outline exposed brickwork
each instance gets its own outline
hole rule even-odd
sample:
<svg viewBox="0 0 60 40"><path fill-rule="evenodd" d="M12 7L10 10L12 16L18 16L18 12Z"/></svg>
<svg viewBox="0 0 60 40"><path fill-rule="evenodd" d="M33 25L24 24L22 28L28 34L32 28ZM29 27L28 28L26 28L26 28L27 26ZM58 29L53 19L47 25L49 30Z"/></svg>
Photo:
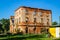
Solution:
<svg viewBox="0 0 60 40"><path fill-rule="evenodd" d="M19 7L16 11L15 9L14 21L14 27L16 28L14 28L11 26L10 25L10 29L13 33L14 31L11 29L14 29L16 33L17 33L17 30L21 30L19 32L23 31L21 32L25 33L37 33L37 34L41 33L41 27L40 27L41 25L43 29L43 26L48 26L46 25L51 26L52 17L51 13L52 15L51 10L40 9L36 8L27 7L21 6L23 7ZM9 23L11 24L12 22ZM11 18L10 17L10 19L11 19ZM35 18L35 19L34 20L34 18ZM38 26L39 26L39 27L38 28ZM12 25L13 25L13 24L12 24Z"/></svg>

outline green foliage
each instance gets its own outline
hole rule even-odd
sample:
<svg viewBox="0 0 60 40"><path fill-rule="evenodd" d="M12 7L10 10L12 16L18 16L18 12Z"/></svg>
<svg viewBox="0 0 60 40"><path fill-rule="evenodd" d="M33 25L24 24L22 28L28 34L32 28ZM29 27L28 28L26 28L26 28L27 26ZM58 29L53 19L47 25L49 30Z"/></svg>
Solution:
<svg viewBox="0 0 60 40"><path fill-rule="evenodd" d="M59 24L55 21L56 22L52 22L52 25L56 25Z"/></svg>
<svg viewBox="0 0 60 40"><path fill-rule="evenodd" d="M9 19L4 19L4 18L0 20L1 25L2 23L2 28L4 32L8 31L9 30L9 26L10 24Z"/></svg>
<svg viewBox="0 0 60 40"><path fill-rule="evenodd" d="M0 35L3 37L0 37L0 40L4 40L2 39L7 40L52 40L52 38L47 38L43 36L46 36L46 34L38 34L40 35L34 34L26 34L24 35Z"/></svg>
<svg viewBox="0 0 60 40"><path fill-rule="evenodd" d="M54 39L56 40L60 40L60 38L56 38L58 39Z"/></svg>

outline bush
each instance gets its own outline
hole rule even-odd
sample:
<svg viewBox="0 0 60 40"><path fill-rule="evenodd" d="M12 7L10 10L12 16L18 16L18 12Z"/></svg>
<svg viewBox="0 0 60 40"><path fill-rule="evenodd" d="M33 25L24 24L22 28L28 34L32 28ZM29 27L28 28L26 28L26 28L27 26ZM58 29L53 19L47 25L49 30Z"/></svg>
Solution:
<svg viewBox="0 0 60 40"><path fill-rule="evenodd" d="M56 40L60 40L60 38L55 38L57 39L53 39Z"/></svg>

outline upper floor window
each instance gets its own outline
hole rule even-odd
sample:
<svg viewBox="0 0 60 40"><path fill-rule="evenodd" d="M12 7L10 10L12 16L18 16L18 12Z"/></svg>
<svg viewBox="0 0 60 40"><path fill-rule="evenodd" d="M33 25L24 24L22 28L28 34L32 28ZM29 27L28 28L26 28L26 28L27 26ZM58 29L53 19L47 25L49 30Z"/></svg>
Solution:
<svg viewBox="0 0 60 40"><path fill-rule="evenodd" d="M38 12L38 15L41 16L42 16L42 12Z"/></svg>
<svg viewBox="0 0 60 40"><path fill-rule="evenodd" d="M19 18L19 24L20 22L20 16Z"/></svg>
<svg viewBox="0 0 60 40"><path fill-rule="evenodd" d="M34 17L36 15L36 11L34 11L33 13Z"/></svg>
<svg viewBox="0 0 60 40"><path fill-rule="evenodd" d="M17 20L18 24L19 22L19 17Z"/></svg>
<svg viewBox="0 0 60 40"><path fill-rule="evenodd" d="M26 24L28 21L28 17L26 17Z"/></svg>
<svg viewBox="0 0 60 40"><path fill-rule="evenodd" d="M18 12L17 13L16 11L15 16L18 16Z"/></svg>
<svg viewBox="0 0 60 40"><path fill-rule="evenodd" d="M34 22L36 22L36 18L34 18Z"/></svg>
<svg viewBox="0 0 60 40"><path fill-rule="evenodd" d="M18 24L18 19L16 19L16 23Z"/></svg>
<svg viewBox="0 0 60 40"><path fill-rule="evenodd" d="M49 15L46 16L49 17Z"/></svg>
<svg viewBox="0 0 60 40"><path fill-rule="evenodd" d="M43 18L41 18L41 23L43 23Z"/></svg>
<svg viewBox="0 0 60 40"><path fill-rule="evenodd" d="M40 17L42 14L42 12L40 12Z"/></svg>
<svg viewBox="0 0 60 40"><path fill-rule="evenodd" d="M12 23L14 23L14 19L12 19Z"/></svg>
<svg viewBox="0 0 60 40"><path fill-rule="evenodd" d="M50 17L50 14L46 14L47 17Z"/></svg>
<svg viewBox="0 0 60 40"><path fill-rule="evenodd" d="M28 10L26 10L26 15L28 15Z"/></svg>
<svg viewBox="0 0 60 40"><path fill-rule="evenodd" d="M47 22L47 26L49 26L49 22Z"/></svg>
<svg viewBox="0 0 60 40"><path fill-rule="evenodd" d="M25 8L23 11L24 12L26 12L24 13L28 12Z"/></svg>
<svg viewBox="0 0 60 40"><path fill-rule="evenodd" d="M23 12L25 12L26 16L28 14L28 10L24 9Z"/></svg>
<svg viewBox="0 0 60 40"><path fill-rule="evenodd" d="M19 13L20 15L20 11L19 9Z"/></svg>
<svg viewBox="0 0 60 40"><path fill-rule="evenodd" d="M49 19L46 20L49 22Z"/></svg>

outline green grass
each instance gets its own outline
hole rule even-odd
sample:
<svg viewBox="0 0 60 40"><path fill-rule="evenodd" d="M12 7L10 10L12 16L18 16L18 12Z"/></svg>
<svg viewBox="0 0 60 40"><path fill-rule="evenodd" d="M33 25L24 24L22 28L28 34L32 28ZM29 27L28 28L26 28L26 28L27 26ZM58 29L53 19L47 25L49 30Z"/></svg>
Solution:
<svg viewBox="0 0 60 40"><path fill-rule="evenodd" d="M53 38L44 37L46 36L42 34L43 35L37 34L39 35L35 34L27 34L25 35L9 35L11 36L7 35L9 36L0 37L0 40L53 40ZM56 40L57 40L57 39L56 38Z"/></svg>
<svg viewBox="0 0 60 40"><path fill-rule="evenodd" d="M32 39L27 38L26 40L54 40L51 38L30 38Z"/></svg>

